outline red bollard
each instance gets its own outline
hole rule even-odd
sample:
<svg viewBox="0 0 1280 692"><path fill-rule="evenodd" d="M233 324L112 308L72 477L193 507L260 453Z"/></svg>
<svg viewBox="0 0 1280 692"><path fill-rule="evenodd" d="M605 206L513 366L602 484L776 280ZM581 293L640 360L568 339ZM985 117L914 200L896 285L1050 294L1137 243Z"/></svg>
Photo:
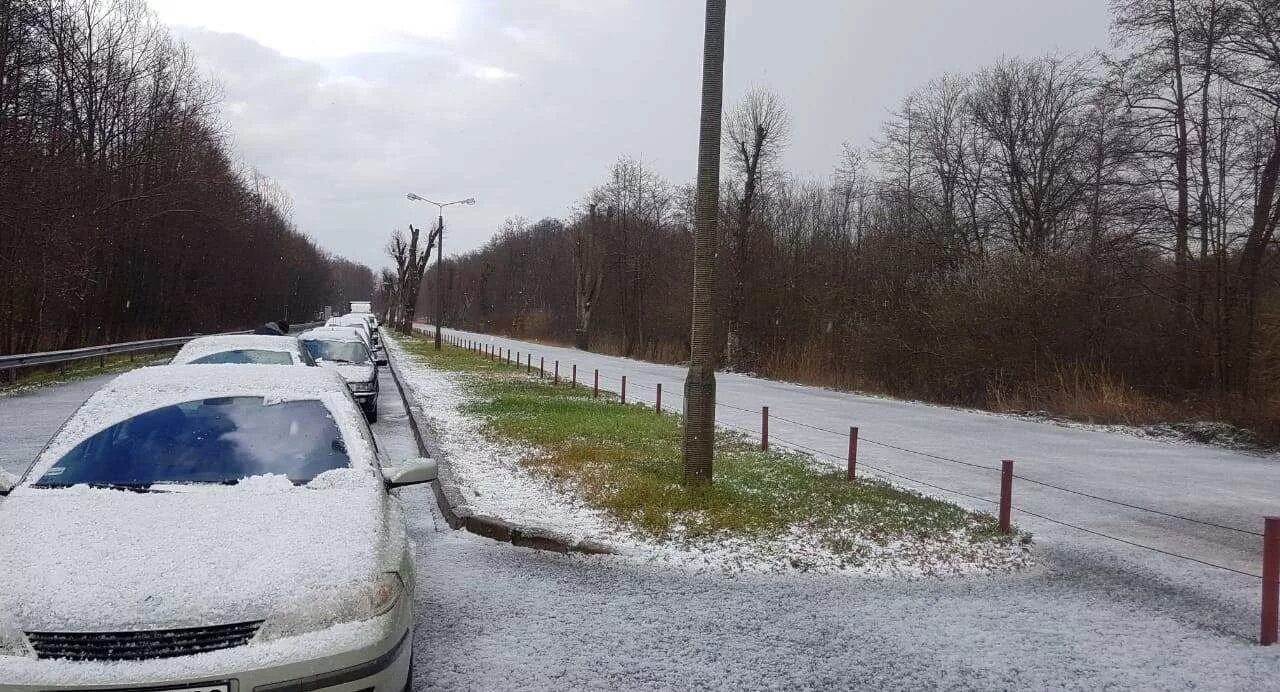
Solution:
<svg viewBox="0 0 1280 692"><path fill-rule="evenodd" d="M762 451L768 451L768 434L769 412L769 406L762 406L762 413L761 438L761 447Z"/></svg>
<svg viewBox="0 0 1280 692"><path fill-rule="evenodd" d="M1275 644L1277 641L1280 606L1280 516L1271 516L1264 519L1263 554L1260 644L1265 646Z"/></svg>
<svg viewBox="0 0 1280 692"><path fill-rule="evenodd" d="M577 372L577 368L576 364L572 364L571 388L576 388L576 382L577 378L576 374Z"/></svg>
<svg viewBox="0 0 1280 692"><path fill-rule="evenodd" d="M626 394L627 376L623 375L621 379L621 403L624 404L626 403Z"/></svg>
<svg viewBox="0 0 1280 692"><path fill-rule="evenodd" d="M847 480L852 481L856 479L856 470L858 435L859 431L858 427L850 426L849 437L847 467Z"/></svg>
<svg viewBox="0 0 1280 692"><path fill-rule="evenodd" d="M597 368L594 371L593 398L599 398L599 372Z"/></svg>
<svg viewBox="0 0 1280 692"><path fill-rule="evenodd" d="M1002 460L1001 479L1001 490L999 510L999 526L1002 533L1007 534L1011 532L1011 499L1013 479L1013 460Z"/></svg>
<svg viewBox="0 0 1280 692"><path fill-rule="evenodd" d="M554 378L553 383L558 386L559 380L559 363L557 359L554 363Z"/></svg>
<svg viewBox="0 0 1280 692"><path fill-rule="evenodd" d="M656 391L655 410L657 415L662 416L662 384L658 383L656 386Z"/></svg>

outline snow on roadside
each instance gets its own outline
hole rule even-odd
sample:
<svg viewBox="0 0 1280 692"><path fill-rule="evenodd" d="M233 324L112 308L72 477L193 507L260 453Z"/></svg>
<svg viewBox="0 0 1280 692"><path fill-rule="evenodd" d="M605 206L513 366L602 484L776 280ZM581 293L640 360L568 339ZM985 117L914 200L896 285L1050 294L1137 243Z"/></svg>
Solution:
<svg viewBox="0 0 1280 692"><path fill-rule="evenodd" d="M385 340L411 395L432 425L470 510L521 524L542 527L580 539L590 538L613 546L620 555L585 559L617 559L659 564L682 569L730 573L768 573L791 572L840 573L869 578L907 578L985 574L1023 569L1033 564L1028 545L973 541L962 530L943 536L913 537L882 543L851 530L838 538L846 546L839 554L826 545L822 536L800 525L778 536L726 537L673 537L664 541L636 532L602 511L589 506L571 492L524 467L521 462L537 453L536 449L493 439L483 431L484 421L465 410L476 399L468 390L468 380L478 375L432 369L408 354L393 336Z"/></svg>

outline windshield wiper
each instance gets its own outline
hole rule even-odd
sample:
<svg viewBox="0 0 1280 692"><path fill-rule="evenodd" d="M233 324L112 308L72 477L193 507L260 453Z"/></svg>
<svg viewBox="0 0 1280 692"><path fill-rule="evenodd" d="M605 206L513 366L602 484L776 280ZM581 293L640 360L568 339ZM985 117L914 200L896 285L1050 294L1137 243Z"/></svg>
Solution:
<svg viewBox="0 0 1280 692"><path fill-rule="evenodd" d="M119 490L141 493L163 493L168 491L157 489L153 489L151 483L92 483L86 483L91 488Z"/></svg>
<svg viewBox="0 0 1280 692"><path fill-rule="evenodd" d="M118 490L140 493L164 493L169 491L151 488L152 483L118 483L89 482L76 484L64 483L35 483L30 486L34 488L48 488L52 489L69 488L75 485L85 485L91 488Z"/></svg>

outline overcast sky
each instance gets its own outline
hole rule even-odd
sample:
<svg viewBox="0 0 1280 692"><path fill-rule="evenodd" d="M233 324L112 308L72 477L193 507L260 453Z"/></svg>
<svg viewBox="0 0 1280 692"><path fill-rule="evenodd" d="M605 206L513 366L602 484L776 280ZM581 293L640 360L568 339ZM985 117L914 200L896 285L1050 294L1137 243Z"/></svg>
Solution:
<svg viewBox="0 0 1280 692"><path fill-rule="evenodd" d="M435 208L405 200L407 191L443 201L475 196L479 203L446 214L446 254L480 247L507 216L563 217L573 202L602 180L618 155L635 155L676 183L693 179L695 168L704 3L697 0L342 0L149 0L162 19L175 27L223 87L223 115L239 159L281 182L292 193L297 224L330 250L377 268L387 263L382 249L392 228L431 224ZM726 106L755 83L780 92L792 112L793 134L784 160L790 171L824 177L836 162L841 143L868 144L886 115L913 88L942 73L971 71L1004 55L1087 53L1108 42L1107 0L729 0L725 70Z"/></svg>

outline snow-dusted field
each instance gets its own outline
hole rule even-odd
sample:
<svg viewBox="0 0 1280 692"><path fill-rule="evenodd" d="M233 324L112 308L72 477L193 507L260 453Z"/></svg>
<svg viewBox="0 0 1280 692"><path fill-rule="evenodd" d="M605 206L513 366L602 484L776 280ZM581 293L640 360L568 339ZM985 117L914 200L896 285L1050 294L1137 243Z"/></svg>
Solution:
<svg viewBox="0 0 1280 692"><path fill-rule="evenodd" d="M418 563L417 689L661 689L860 688L893 689L1131 688L1274 689L1280 672L1280 650L1256 647L1257 585L1171 558L1125 551L1019 518L1037 532L1037 569L1007 576L897 581L857 579L842 575L745 575L697 574L661 566L542 553L447 530L428 489L405 489ZM63 419L93 390L93 384L77 382L0 399L0 467L19 472ZM413 445L396 396L382 396L376 433L380 447L394 458L413 455ZM1242 490L1242 504L1266 504L1277 492L1275 482ZM1163 521L1117 518L1119 527L1178 534ZM1194 459L1202 448L1158 445ZM1272 466L1271 460L1243 457L1234 463ZM667 391L677 395L679 379L665 379ZM383 393L394 394L394 384L383 379ZM766 389L781 385L742 378ZM722 395L735 388L723 377ZM1128 437L1113 443L1128 449ZM1157 487L1174 481L1156 477ZM789 437L779 424L774 433Z"/></svg>

